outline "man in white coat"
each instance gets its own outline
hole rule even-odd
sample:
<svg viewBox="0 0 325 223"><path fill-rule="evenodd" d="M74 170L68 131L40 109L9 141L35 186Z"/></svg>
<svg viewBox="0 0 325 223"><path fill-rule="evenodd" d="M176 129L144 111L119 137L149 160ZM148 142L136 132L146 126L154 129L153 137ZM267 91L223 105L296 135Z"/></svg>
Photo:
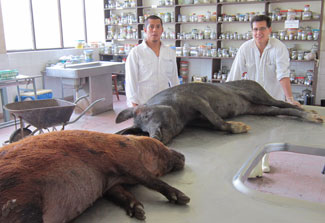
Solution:
<svg viewBox="0 0 325 223"><path fill-rule="evenodd" d="M126 74L125 78L127 103L129 107L143 104L154 95L163 90L179 84L178 73L176 61L176 52L169 47L164 45L160 39L163 32L163 27L162 20L157 16L152 15L145 20L144 31L146 34L145 40L139 45L132 49L128 56L126 63Z"/></svg>
<svg viewBox="0 0 325 223"><path fill-rule="evenodd" d="M290 72L289 68L290 64L289 53L286 46L279 40L268 36L272 33L271 20L268 16L263 15L259 15L252 18L251 25L254 39L244 42L239 49L227 79L227 81L239 80L243 78L245 79L254 80L260 84L271 96L279 100L285 100L290 103L300 106L300 104L293 99L290 82Z"/></svg>
<svg viewBox="0 0 325 223"><path fill-rule="evenodd" d="M289 68L290 64L289 53L286 46L280 40L270 37L272 30L270 17L263 15L258 15L253 18L251 22L251 26L253 34L253 39L249 40L242 44L238 51L226 81L231 81L243 79L253 80L257 82L274 98L280 100L284 100L294 105L301 106L298 102L293 99L290 81L290 72ZM262 173L270 171L268 159L268 155L263 157L262 164L260 163L251 173L250 177L262 176Z"/></svg>

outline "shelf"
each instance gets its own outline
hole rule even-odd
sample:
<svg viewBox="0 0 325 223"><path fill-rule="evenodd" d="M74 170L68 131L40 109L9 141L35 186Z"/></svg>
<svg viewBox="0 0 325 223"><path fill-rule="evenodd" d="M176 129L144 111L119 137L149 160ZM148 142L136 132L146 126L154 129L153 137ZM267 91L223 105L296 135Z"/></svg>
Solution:
<svg viewBox="0 0 325 223"><path fill-rule="evenodd" d="M321 22L321 20L319 19L312 19L310 20L299 20L299 23L312 22ZM279 21L272 21L272 25L274 23L285 23L286 20L283 20Z"/></svg>
<svg viewBox="0 0 325 223"><path fill-rule="evenodd" d="M249 41L246 39L240 39L242 40L236 39L217 39L217 41ZM251 40L250 38L249 40Z"/></svg>
<svg viewBox="0 0 325 223"><path fill-rule="evenodd" d="M268 0L265 2L274 3L286 3L301 2L309 2L316 1L314 2L319 2L322 0Z"/></svg>
<svg viewBox="0 0 325 223"><path fill-rule="evenodd" d="M318 42L318 40L281 40L279 41L286 42ZM249 41L246 39L239 40L237 39L217 39L217 41ZM250 38L249 40L251 40Z"/></svg>
<svg viewBox="0 0 325 223"><path fill-rule="evenodd" d="M118 8L114 7L116 8L107 8L103 9L106 11L107 10L134 10L138 8L136 7L124 7L126 8L122 7Z"/></svg>
<svg viewBox="0 0 325 223"><path fill-rule="evenodd" d="M322 0L265 0L263 1L254 1L238 2L219 2L216 4L221 5L232 5L249 4L258 4L279 3L286 3L303 2L313 2L311 1L318 2Z"/></svg>
<svg viewBox="0 0 325 223"><path fill-rule="evenodd" d="M205 41L213 41L214 42L218 40L216 39L176 39L176 41L202 41L200 42Z"/></svg>
<svg viewBox="0 0 325 223"><path fill-rule="evenodd" d="M138 41L143 39L106 39L106 41Z"/></svg>
<svg viewBox="0 0 325 223"><path fill-rule="evenodd" d="M290 60L290 62L301 62L310 63L314 63L317 61L315 60Z"/></svg>
<svg viewBox="0 0 325 223"><path fill-rule="evenodd" d="M163 6L153 5L151 6L138 6L138 8L147 9L159 9L170 8L174 8L174 5L167 6L165 5Z"/></svg>
<svg viewBox="0 0 325 223"><path fill-rule="evenodd" d="M134 26L139 24L137 23L132 23L130 24L104 24L107 26L129 26L134 25Z"/></svg>
<svg viewBox="0 0 325 223"><path fill-rule="evenodd" d="M205 6L216 6L216 4L214 3L210 3L202 4L204 3L200 4L189 4L175 5L177 7L190 7Z"/></svg>
<svg viewBox="0 0 325 223"><path fill-rule="evenodd" d="M129 55L125 54L99 54L99 56L120 56L125 57Z"/></svg>
<svg viewBox="0 0 325 223"><path fill-rule="evenodd" d="M238 24L239 23L250 24L250 21L230 21L232 22L226 21L219 21L216 23L221 24L223 23L228 24Z"/></svg>
<svg viewBox="0 0 325 223"><path fill-rule="evenodd" d="M186 42L194 45L211 44L221 49L224 44L237 46L248 40L246 39L220 39L220 34L231 27L237 28L231 30L241 32L237 27L243 30L250 30L250 21L219 21L197 22L177 22L178 17L181 13L183 9L196 13L200 11L217 11L217 19L222 13L233 12L242 12L244 7L250 11L261 11L261 6L263 7L262 11L265 11L266 15L270 14L272 8L272 4L287 3L291 5L294 9L297 3L304 4L321 5L314 11L320 14L320 19L303 20L299 19L299 24L304 27L311 26L320 29L319 40L280 40L287 45L294 44L299 46L306 45L311 45L318 41L318 56L320 51L320 42L322 35L322 23L324 7L324 0L262 0L244 1L220 2L217 0L213 3L201 4L191 4L155 5L151 6L141 0L137 2L137 7L104 8L105 19L111 16L111 11L116 14L122 13L116 10L136 10L137 22L139 16L143 16L152 9L156 12L174 12L175 22L164 23L164 18L162 18L164 26L174 29L175 33L179 33L183 30L193 29L208 26L214 29L216 33L216 39L163 39L161 40L178 47L182 46ZM177 62L182 60L179 58L190 59L199 59L197 60L207 59L211 60L212 64L211 73L211 79L214 72L222 68L223 63L231 64L234 57L226 57L186 56L177 56ZM313 66L315 78L315 82L313 86L305 86L312 88L314 94L316 90L318 71L318 63L319 59L315 60L290 60L290 63L303 63L299 66ZM118 26L115 28L127 26L137 27L137 34L135 37L141 36L141 31L144 27L144 23L134 23L130 24L105 24L106 38L107 36L107 26ZM139 44L143 39L120 39L116 40L119 46L128 43L132 44L137 40ZM125 54L102 54L102 57L109 60L114 57L120 59L128 56ZM278 29L285 25L285 20L271 22ZM109 0L103 0L106 7ZM305 85L296 85L300 87ZM213 79L214 82L219 81ZM228 25L235 24L235 26ZM229 41L235 41L232 43Z"/></svg>
<svg viewBox="0 0 325 223"><path fill-rule="evenodd" d="M223 57L214 57L198 56L177 56L177 58L181 58L196 59L222 59L220 60L234 59L234 57L227 57L229 58Z"/></svg>
<svg viewBox="0 0 325 223"><path fill-rule="evenodd" d="M210 21L208 22L175 22L175 24L187 25L190 24L197 24L195 25L200 24L216 24L216 22Z"/></svg>
<svg viewBox="0 0 325 223"><path fill-rule="evenodd" d="M245 2L219 2L216 4L221 5L233 5L248 4L264 4L267 2L265 1L247 1Z"/></svg>
<svg viewBox="0 0 325 223"><path fill-rule="evenodd" d="M313 86L311 85L297 84L295 84L291 83L291 86L299 87L303 87L310 88Z"/></svg>
<svg viewBox="0 0 325 223"><path fill-rule="evenodd" d="M218 59L214 57L207 57L199 56L201 57L197 56L177 56L177 58L181 58L196 59Z"/></svg>

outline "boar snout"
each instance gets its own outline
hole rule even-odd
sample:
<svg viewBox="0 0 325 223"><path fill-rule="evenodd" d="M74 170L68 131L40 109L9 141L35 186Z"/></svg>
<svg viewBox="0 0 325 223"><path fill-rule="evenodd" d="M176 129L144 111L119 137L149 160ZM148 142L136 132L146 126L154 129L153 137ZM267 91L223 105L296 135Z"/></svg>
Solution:
<svg viewBox="0 0 325 223"><path fill-rule="evenodd" d="M182 170L184 168L185 162L185 156L182 154L174 150L171 150L172 153L174 158L173 161L173 166L171 171L175 171Z"/></svg>

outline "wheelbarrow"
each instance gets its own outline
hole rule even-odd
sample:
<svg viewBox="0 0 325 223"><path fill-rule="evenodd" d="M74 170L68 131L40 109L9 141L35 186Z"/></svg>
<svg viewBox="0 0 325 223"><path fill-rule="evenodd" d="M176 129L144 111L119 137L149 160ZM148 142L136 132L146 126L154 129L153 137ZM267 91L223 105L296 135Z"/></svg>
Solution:
<svg viewBox="0 0 325 223"><path fill-rule="evenodd" d="M57 131L56 126L62 125L61 130L64 130L65 126L76 122L90 109L97 103L106 99L103 98L99 99L90 104L79 116L72 121L69 121L77 102L89 96L87 95L77 99L74 103L68 101L57 99L52 99L29 101L17 102L4 105L4 109L8 111L14 116L15 120L15 125L16 129L11 135L9 139L9 143L15 142L27 136L36 134L36 133L40 134L44 133L44 130L50 132L52 127L52 131ZM20 121L20 128L17 128L17 123L16 118L18 117ZM36 129L32 131L28 128L33 125ZM24 128L24 122L29 124Z"/></svg>

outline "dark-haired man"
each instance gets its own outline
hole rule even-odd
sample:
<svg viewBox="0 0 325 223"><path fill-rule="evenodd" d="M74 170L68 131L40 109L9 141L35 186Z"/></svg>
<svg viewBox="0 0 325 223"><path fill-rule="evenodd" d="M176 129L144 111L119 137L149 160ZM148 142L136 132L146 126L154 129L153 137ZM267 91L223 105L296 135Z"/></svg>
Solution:
<svg viewBox="0 0 325 223"><path fill-rule="evenodd" d="M269 37L272 31L271 24L271 19L267 16L263 15L259 15L252 18L251 25L253 35L253 39L245 42L239 49L227 79L227 81L239 80L244 76L243 78L257 81L270 95L279 100L285 100L290 103L299 106L301 105L293 99L290 81L290 72L289 68L290 64L289 53L287 48L280 40Z"/></svg>
<svg viewBox="0 0 325 223"><path fill-rule="evenodd" d="M135 106L143 104L155 94L169 87L174 86L179 84L178 73L177 68L175 51L169 47L164 45L160 39L163 32L163 25L160 17L152 15L145 20L144 29L146 36L143 42L139 45L132 49L128 56L126 63L126 74L125 78L126 84L126 94L128 107Z"/></svg>

